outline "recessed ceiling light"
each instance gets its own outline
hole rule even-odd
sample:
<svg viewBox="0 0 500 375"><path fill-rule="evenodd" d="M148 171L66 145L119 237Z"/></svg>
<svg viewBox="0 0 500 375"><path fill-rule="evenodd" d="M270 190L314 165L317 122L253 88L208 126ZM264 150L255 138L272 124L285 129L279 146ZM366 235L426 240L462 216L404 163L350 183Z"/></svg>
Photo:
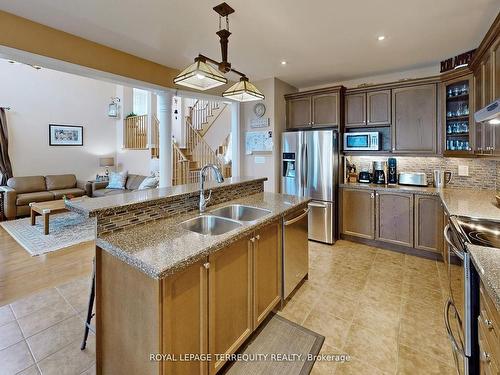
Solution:
<svg viewBox="0 0 500 375"><path fill-rule="evenodd" d="M383 35L381 35L377 37L378 41L383 41L385 38L385 36Z"/></svg>
<svg viewBox="0 0 500 375"><path fill-rule="evenodd" d="M281 65L286 65L287 63L287 61L283 60L281 61Z"/></svg>

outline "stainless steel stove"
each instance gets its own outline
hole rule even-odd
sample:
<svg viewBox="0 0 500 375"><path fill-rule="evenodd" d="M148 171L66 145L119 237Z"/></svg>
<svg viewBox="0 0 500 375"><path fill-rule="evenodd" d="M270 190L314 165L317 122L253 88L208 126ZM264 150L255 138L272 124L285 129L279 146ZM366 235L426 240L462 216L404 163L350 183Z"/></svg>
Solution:
<svg viewBox="0 0 500 375"><path fill-rule="evenodd" d="M500 223L492 221L459 217L457 220L458 225L463 235L471 244L496 248L500 249Z"/></svg>

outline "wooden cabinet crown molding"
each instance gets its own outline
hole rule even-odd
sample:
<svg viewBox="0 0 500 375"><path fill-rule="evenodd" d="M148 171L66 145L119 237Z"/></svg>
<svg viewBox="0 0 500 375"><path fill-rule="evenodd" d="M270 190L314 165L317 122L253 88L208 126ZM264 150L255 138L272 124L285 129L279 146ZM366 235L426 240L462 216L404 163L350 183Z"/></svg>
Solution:
<svg viewBox="0 0 500 375"><path fill-rule="evenodd" d="M388 89L405 87L410 86L422 85L434 83L439 83L441 80L441 76L432 76L428 77L414 79L402 79L402 80L385 83L377 84L364 85L353 88L347 88L345 91L346 94L351 94L364 92L377 91L384 89Z"/></svg>
<svg viewBox="0 0 500 375"><path fill-rule="evenodd" d="M334 86L318 89L297 92L284 95L284 97L286 100L298 98L305 97L313 95L325 94L335 92L339 92L344 93L345 89L345 87L341 85L337 85L339 86Z"/></svg>
<svg viewBox="0 0 500 375"><path fill-rule="evenodd" d="M499 12L490 28L486 34L478 48L477 48L473 58L469 65L470 69L475 70L480 64L483 60L486 54L487 54L497 38L500 34L500 12Z"/></svg>

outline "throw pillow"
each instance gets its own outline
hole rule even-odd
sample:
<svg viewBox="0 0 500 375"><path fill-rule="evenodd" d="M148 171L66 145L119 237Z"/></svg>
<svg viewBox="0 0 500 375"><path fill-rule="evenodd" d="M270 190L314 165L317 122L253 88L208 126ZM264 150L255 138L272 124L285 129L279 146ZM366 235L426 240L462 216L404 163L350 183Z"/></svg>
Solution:
<svg viewBox="0 0 500 375"><path fill-rule="evenodd" d="M138 190L142 190L155 188L158 187L159 181L160 180L156 177L154 176L151 176L147 177L143 180L138 189Z"/></svg>
<svg viewBox="0 0 500 375"><path fill-rule="evenodd" d="M123 172L110 172L108 186L105 188L110 189L125 189L125 184L127 179L128 173L127 171Z"/></svg>

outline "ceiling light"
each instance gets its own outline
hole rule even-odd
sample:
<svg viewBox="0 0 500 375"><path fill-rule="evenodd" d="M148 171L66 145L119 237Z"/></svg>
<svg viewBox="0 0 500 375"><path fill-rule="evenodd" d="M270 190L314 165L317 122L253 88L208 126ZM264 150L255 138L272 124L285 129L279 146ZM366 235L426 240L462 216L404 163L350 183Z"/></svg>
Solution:
<svg viewBox="0 0 500 375"><path fill-rule="evenodd" d="M222 96L239 101L259 100L264 99L264 95L252 84L248 80L245 74L238 71L231 67L231 63L227 61L228 51L228 39L230 35L228 15L235 11L227 3L223 3L214 7L215 12L219 14L219 31L216 33L220 39L222 61L220 62L200 54L195 60L195 62L183 70L178 76L174 78L174 83L180 85L200 90L206 90L228 83L223 74L233 72L241 77L240 81L224 92ZM226 23L225 29L222 26L222 18L225 17ZM286 61L281 61L284 66ZM217 67L216 70L213 66Z"/></svg>
<svg viewBox="0 0 500 375"><path fill-rule="evenodd" d="M287 63L287 61L283 60L282 62L281 60L281 65L286 65Z"/></svg>
<svg viewBox="0 0 500 375"><path fill-rule="evenodd" d="M207 90L227 83L227 79L223 75L223 74L205 62L205 60L201 57L197 57L194 63L189 66L185 69L174 79L174 83L177 84L199 90Z"/></svg>
<svg viewBox="0 0 500 375"><path fill-rule="evenodd" d="M232 99L241 102L245 102L264 99L266 97L251 83L250 83L247 77L244 76L240 78L240 81L232 86L221 95L226 98Z"/></svg>
<svg viewBox="0 0 500 375"><path fill-rule="evenodd" d="M500 119L497 118L489 120L489 124L496 125L500 124Z"/></svg>
<svg viewBox="0 0 500 375"><path fill-rule="evenodd" d="M377 37L378 41L383 41L385 38L385 36L383 35L381 35Z"/></svg>

